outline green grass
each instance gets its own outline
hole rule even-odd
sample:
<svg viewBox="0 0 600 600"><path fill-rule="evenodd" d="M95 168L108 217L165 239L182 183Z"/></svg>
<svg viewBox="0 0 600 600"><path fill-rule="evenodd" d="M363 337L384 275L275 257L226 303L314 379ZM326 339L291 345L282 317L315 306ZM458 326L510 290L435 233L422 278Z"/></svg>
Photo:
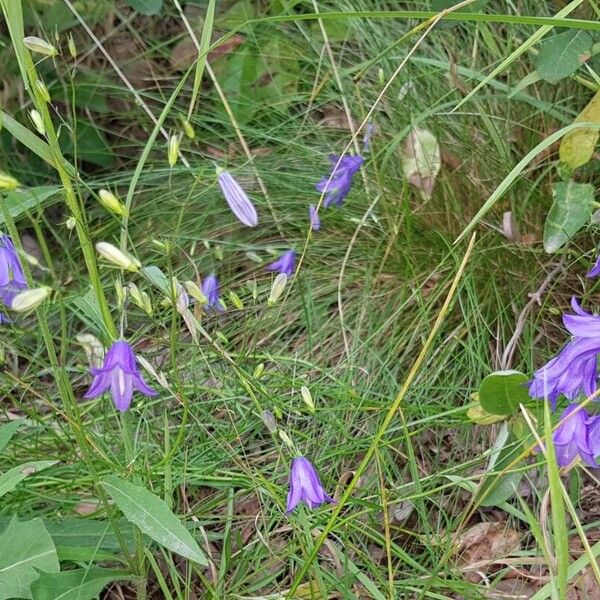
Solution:
<svg viewBox="0 0 600 600"><path fill-rule="evenodd" d="M81 517L82 505L99 501L99 478L113 473L144 485L166 500L181 517L213 564L203 569L145 540L144 584L149 598L280 598L292 587L306 598L485 598L486 586L467 578L456 563L455 538L473 523L503 519L520 533L523 563L563 550L553 597L568 586L564 545L578 527L567 522L557 528L542 500L548 484L544 466L528 470L533 493L500 509L472 508L470 493L456 482L479 484L499 427L474 425L466 415L482 377L501 367L497 359L512 335L518 313L559 259L544 254L540 239L555 177L556 152L530 163L479 223L475 242L461 277L456 278L468 242L453 243L518 162L557 129L569 125L591 94L572 78L554 87L540 82L511 97L516 84L532 69L532 53L521 53L463 104L464 96L533 36L554 12L550 2L493 3L487 14L510 14L505 23L468 13L458 24L437 26L422 42L378 103L377 97L421 34L416 16L384 18L396 5L377 6L364 0L319 4L335 64L331 63L311 2L279 3L240 26L217 5L213 40L234 30L244 33L244 50L210 62L235 118L226 112L206 70L191 121L197 138L181 140L181 153L190 164L168 168L163 135L148 145L154 126L81 28L72 23L81 61L75 68L61 32L62 55L37 67L57 104L51 116L62 138L77 117L103 132L105 143L95 147L112 166L80 162L75 201L85 216L89 241L120 243L121 222L95 202L88 190L118 189L124 200L133 179L127 246L145 266L154 265L182 281L218 273L229 309L221 316L202 316L201 322L213 344L203 337L195 344L179 314L161 303L164 295L141 276L99 266L101 286L118 329L170 384L155 400L136 396L128 418L134 441L126 451L127 425L117 416L109 398L81 400L90 382L86 354L75 336L86 332L105 339L105 326L80 302L90 288L79 237L64 225L69 215L61 194L18 214L16 225L28 248L40 248L46 269L31 268L34 281L52 286L57 294L35 314L21 317L0 336L2 421L22 415L26 420L0 458L0 472L32 460L59 460L56 465L29 478L1 499L0 518L41 516L56 533L64 520L80 519L82 540L56 541L63 568L96 564L129 568L116 540L87 529L90 517L107 523L105 507ZM175 5L166 4L164 18L131 18L125 4L99 3L98 13L77 8L130 79L145 65L152 67L145 79L134 79L142 100L168 131L178 131L194 92L194 68L175 96L183 75L168 65L173 44L188 37ZM594 231L579 236L565 253L565 267L528 318L512 367L529 374L566 340L555 309L565 309L572 293L580 294ZM343 107L344 99L358 125L375 105L371 119L377 129L365 166L343 208L322 211L322 230L307 237L307 205L319 201L313 185L328 171L328 153L339 153L352 141ZM296 448L316 464L327 490L345 503L284 516L290 450L263 422L263 410L271 411ZM417 124L434 132L446 156L431 200L423 200L404 180L399 152L410 129ZM7 170L28 187L60 184L55 170L14 141L7 125L0 134ZM253 230L234 221L216 183L213 162L230 168L256 202L261 223ZM302 267L277 305L266 307L273 278L263 268L277 253L291 247L305 251ZM39 328L45 321L57 351L57 363L72 385L78 408L64 406ZM121 310L114 287L133 281L150 294L155 311L151 318L131 303ZM494 229L511 209L523 234L532 234L534 244L512 244ZM258 65L266 82L279 72L293 75L267 90L240 84L240 75ZM22 86L7 32L0 57L12 84ZM14 96L5 103L4 111L28 127L29 103ZM111 516L135 551L134 534L115 509ZM593 17L591 1L568 16L588 23ZM317 409L312 415L300 397L302 384L310 388ZM555 468L551 470L553 506L564 492ZM502 563L488 575L493 583L511 571ZM52 39L39 11L37 35ZM402 10L427 11L427 2L410 2ZM429 351L416 361L441 314ZM447 311L440 312L454 282L458 286ZM244 309L233 308L228 290L242 298ZM544 549L548 528L562 537ZM583 176L593 183L598 169L592 162ZM75 436L72 424L78 411L84 428ZM409 516L397 520L409 501L415 507ZM115 54L119 41L134 46ZM265 371L258 379L252 375L261 363ZM588 285L590 304L598 294ZM361 478L349 484L361 464ZM192 15L198 40L203 33ZM241 134L253 159L243 151ZM396 397L401 410L391 414Z"/></svg>

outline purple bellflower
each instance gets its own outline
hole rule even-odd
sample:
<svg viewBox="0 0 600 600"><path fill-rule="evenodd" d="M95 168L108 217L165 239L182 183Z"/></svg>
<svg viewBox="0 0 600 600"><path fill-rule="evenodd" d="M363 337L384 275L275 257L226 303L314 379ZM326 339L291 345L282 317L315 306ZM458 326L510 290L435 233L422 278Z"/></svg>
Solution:
<svg viewBox="0 0 600 600"><path fill-rule="evenodd" d="M596 261L590 270L586 273L586 277L590 278L594 278L600 275L600 253L597 258Z"/></svg>
<svg viewBox="0 0 600 600"><path fill-rule="evenodd" d="M220 301L220 288L218 280L216 276L211 274L202 280L202 292L207 300L206 307L218 312L223 312L223 307Z"/></svg>
<svg viewBox="0 0 600 600"><path fill-rule="evenodd" d="M266 269L270 271L274 271L285 274L288 277L292 276L295 270L296 254L294 250L288 250L281 255L277 260L267 265Z"/></svg>
<svg viewBox="0 0 600 600"><path fill-rule="evenodd" d="M102 368L91 368L91 372L94 377L93 383L84 398L95 398L110 389L113 401L117 409L121 412L125 412L130 406L134 390L149 396L156 396L157 392L148 386L144 380L137 366L135 356L131 347L125 340L119 340L110 347L105 357Z"/></svg>
<svg viewBox="0 0 600 600"><path fill-rule="evenodd" d="M293 459L290 473L289 484L289 489L287 500L286 513L290 513L302 501L311 509L316 507L326 502L336 503L330 496L326 494L314 466L305 458L301 456Z"/></svg>
<svg viewBox="0 0 600 600"><path fill-rule="evenodd" d="M323 205L326 207L333 203L340 207L350 191L353 177L360 168L364 162L364 158L360 156L345 156L341 158L335 155L331 155L330 160L332 165L330 175L325 177L315 185L316 190L325 194Z"/></svg>
<svg viewBox="0 0 600 600"><path fill-rule="evenodd" d="M231 210L240 222L249 227L255 227L258 222L258 218L256 210L250 199L230 173L222 169L217 168L218 183Z"/></svg>
<svg viewBox="0 0 600 600"><path fill-rule="evenodd" d="M529 395L534 398L548 398L554 411L558 397L561 393L570 400L575 400L582 392L588 397L597 390L597 356L600 352L600 317L592 315L581 309L576 299L572 298L571 304L575 315L563 314L563 322L565 326L573 336L557 355L545 365L536 371L532 380L529 385Z"/></svg>
<svg viewBox="0 0 600 600"><path fill-rule="evenodd" d="M321 225L320 218L317 210L315 206L311 204L309 207L309 218L312 231L318 231Z"/></svg>
<svg viewBox="0 0 600 600"><path fill-rule="evenodd" d="M14 245L10 237L4 234L0 234L0 301L9 307L17 294L27 288L27 284L20 260L17 253Z"/></svg>
<svg viewBox="0 0 600 600"><path fill-rule="evenodd" d="M578 455L586 465L592 467L597 467L594 457L595 453L591 443L590 428L590 424L596 418L589 415L585 409L581 409L578 404L570 404L564 411L561 416L560 423L553 433L552 437L558 464L563 467L570 465Z"/></svg>

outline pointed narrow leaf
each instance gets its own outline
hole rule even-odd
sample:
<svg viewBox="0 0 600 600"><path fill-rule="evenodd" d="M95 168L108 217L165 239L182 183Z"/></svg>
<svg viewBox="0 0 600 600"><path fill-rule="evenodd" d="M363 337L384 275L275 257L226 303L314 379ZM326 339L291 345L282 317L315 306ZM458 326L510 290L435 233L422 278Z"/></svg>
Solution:
<svg viewBox="0 0 600 600"><path fill-rule="evenodd" d="M11 491L25 478L51 466L57 463L59 461L34 461L32 462L24 463L11 469L0 476L0 498L7 493Z"/></svg>
<svg viewBox="0 0 600 600"><path fill-rule="evenodd" d="M590 161L591 159L600 134L600 128L595 128L585 129L576 129L567 133L562 140L559 151L560 160L574 170ZM588 122L600 124L600 91L598 91L577 117L574 122Z"/></svg>
<svg viewBox="0 0 600 600"><path fill-rule="evenodd" d="M17 430L23 423L23 419L17 419L17 420L4 424L0 428L0 454L10 441L14 434Z"/></svg>
<svg viewBox="0 0 600 600"><path fill-rule="evenodd" d="M590 184L581 184L571 180L556 183L553 187L554 201L546 220L544 231L544 248L547 253L555 252L563 246L590 220L594 207L594 187Z"/></svg>
<svg viewBox="0 0 600 600"><path fill-rule="evenodd" d="M42 520L38 518L21 523L15 515L0 535L0 600L6 600L18 598L31 598L30 585L40 576L40 571L49 572L58 572L60 567L55 546Z"/></svg>
<svg viewBox="0 0 600 600"><path fill-rule="evenodd" d="M78 569L57 573L41 573L40 577L32 584L31 589L33 600L95 600L105 587L112 582L131 578L130 574L125 571L112 570L92 567L88 569Z"/></svg>
<svg viewBox="0 0 600 600"><path fill-rule="evenodd" d="M101 483L127 519L139 527L141 531L166 548L199 564L208 565L208 561L191 535L162 499L144 488L114 476L106 476Z"/></svg>

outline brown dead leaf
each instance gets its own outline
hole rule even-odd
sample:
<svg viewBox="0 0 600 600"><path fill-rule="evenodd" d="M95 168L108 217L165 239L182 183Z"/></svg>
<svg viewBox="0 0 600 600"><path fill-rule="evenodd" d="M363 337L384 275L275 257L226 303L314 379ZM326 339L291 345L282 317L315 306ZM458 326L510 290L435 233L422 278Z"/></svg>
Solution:
<svg viewBox="0 0 600 600"><path fill-rule="evenodd" d="M456 552L458 556L458 564L467 574L467 579L473 580L469 577L468 571L488 572L490 566L514 553L520 549L520 540L518 532L508 527L504 521L491 521L479 523L464 531L456 541ZM475 582L480 578L476 575Z"/></svg>
<svg viewBox="0 0 600 600"><path fill-rule="evenodd" d="M329 129L350 131L347 117L342 108L334 105L323 106L321 110L321 118L319 121L319 125Z"/></svg>
<svg viewBox="0 0 600 600"><path fill-rule="evenodd" d="M527 600L533 596L539 589L539 585L533 582L520 578L502 579L495 585L493 589L489 591L486 597L490 600Z"/></svg>
<svg viewBox="0 0 600 600"><path fill-rule="evenodd" d="M198 56L198 52L194 41L187 37L175 45L171 52L169 59L170 64L173 69L180 71L184 71L192 65ZM246 39L240 35L234 35L218 46L208 54L208 61L214 61L223 56L225 56L235 51Z"/></svg>

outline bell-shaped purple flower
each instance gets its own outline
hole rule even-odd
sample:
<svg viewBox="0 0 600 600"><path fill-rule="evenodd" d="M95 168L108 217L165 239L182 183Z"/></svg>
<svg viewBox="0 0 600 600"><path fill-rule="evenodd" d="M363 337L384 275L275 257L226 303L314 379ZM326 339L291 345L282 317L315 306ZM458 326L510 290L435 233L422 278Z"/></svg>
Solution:
<svg viewBox="0 0 600 600"><path fill-rule="evenodd" d="M335 502L330 496L326 494L314 466L305 458L301 456L295 458L292 462L289 480L289 489L287 500L286 513L291 513L301 500L311 509L316 507L326 502L334 503Z"/></svg>
<svg viewBox="0 0 600 600"><path fill-rule="evenodd" d="M22 266L14 245L10 237L4 234L0 234L0 301L9 307L17 294L27 288L27 282L23 271Z"/></svg>
<svg viewBox="0 0 600 600"><path fill-rule="evenodd" d="M364 158L360 156L345 156L341 158L335 155L331 155L330 160L332 164L330 175L325 177L315 185L316 190L325 194L323 205L326 207L333 203L340 207L350 191L353 177L360 168L364 162Z"/></svg>
<svg viewBox="0 0 600 600"><path fill-rule="evenodd" d="M121 412L125 412L130 406L134 390L149 396L156 396L157 392L148 386L144 380L137 366L135 356L131 347L125 340L119 340L112 345L106 354L102 368L91 368L91 372L94 377L93 383L84 398L95 398L110 389L113 401L117 409Z"/></svg>
<svg viewBox="0 0 600 600"><path fill-rule="evenodd" d="M586 273L586 277L590 278L594 278L600 275L600 253L597 258L596 261L590 270Z"/></svg>
<svg viewBox="0 0 600 600"><path fill-rule="evenodd" d="M548 398L554 411L558 397L561 393L570 400L574 400L583 392L587 397L597 390L597 356L600 352L600 317L594 316L581 309L574 297L571 302L575 315L563 314L563 321L565 326L574 337L564 346L557 356L535 372L529 387L529 396L536 398Z"/></svg>
<svg viewBox="0 0 600 600"><path fill-rule="evenodd" d="M267 270L284 274L288 277L292 276L295 270L296 254L294 250L289 250L285 252L275 261L266 266Z"/></svg>
<svg viewBox="0 0 600 600"><path fill-rule="evenodd" d="M312 231L318 231L321 225L320 218L317 210L315 206L311 204L309 207L309 218Z"/></svg>
<svg viewBox="0 0 600 600"><path fill-rule="evenodd" d="M594 421L585 409L581 409L578 404L570 404L564 411L561 416L559 425L553 432L552 437L558 464L563 467L570 465L578 455L585 464L591 467L597 467L594 457L594 451L590 442L590 424Z"/></svg>
<svg viewBox="0 0 600 600"><path fill-rule="evenodd" d="M226 200L231 210L241 223L249 227L255 227L258 222L258 216L254 205L238 183L229 172L218 168L217 170L218 182Z"/></svg>
<svg viewBox="0 0 600 600"><path fill-rule="evenodd" d="M202 280L202 292L207 300L206 307L218 312L222 312L224 310L221 304L220 288L218 280L216 276L211 274Z"/></svg>

